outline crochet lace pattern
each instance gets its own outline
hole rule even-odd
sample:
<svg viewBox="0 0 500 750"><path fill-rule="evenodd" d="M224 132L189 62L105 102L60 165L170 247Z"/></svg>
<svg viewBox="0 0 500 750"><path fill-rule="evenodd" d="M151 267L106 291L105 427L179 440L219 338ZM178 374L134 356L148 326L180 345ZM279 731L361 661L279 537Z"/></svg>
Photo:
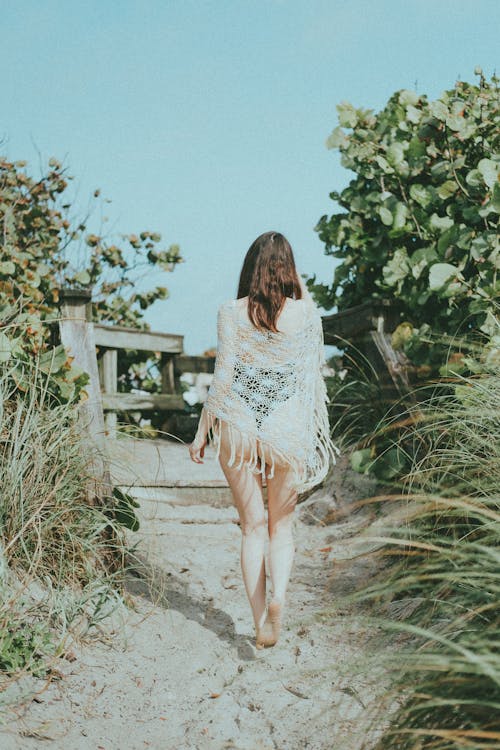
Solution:
<svg viewBox="0 0 500 750"><path fill-rule="evenodd" d="M218 341L214 375L200 421L206 420L209 435L216 448L216 457L220 458L220 432L223 424L229 435L231 450L227 466L245 466L266 478L266 465L270 468L267 478L273 478L276 462L289 464L293 469L293 485L298 492L307 491L322 481L339 450L331 441L327 408L327 392L321 369L325 361L321 316L309 295L300 305L299 325L292 331L277 333L256 328L236 300L225 302L219 308L217 318Z"/></svg>

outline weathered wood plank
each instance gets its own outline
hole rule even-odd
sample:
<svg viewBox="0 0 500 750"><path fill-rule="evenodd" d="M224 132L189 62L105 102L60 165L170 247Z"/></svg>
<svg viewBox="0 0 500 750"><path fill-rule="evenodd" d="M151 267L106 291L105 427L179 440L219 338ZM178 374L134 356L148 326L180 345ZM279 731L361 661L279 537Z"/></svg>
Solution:
<svg viewBox="0 0 500 750"><path fill-rule="evenodd" d="M181 395L175 394L150 394L128 393L103 393L102 396L104 411L114 411L118 412L135 411L139 411L143 412L148 411L183 410L185 406L185 402Z"/></svg>
<svg viewBox="0 0 500 750"><path fill-rule="evenodd" d="M174 366L174 357L167 353L162 353L161 358L161 389L163 393L171 394L176 392L176 386Z"/></svg>
<svg viewBox="0 0 500 750"><path fill-rule="evenodd" d="M102 387L104 392L109 393L115 393L117 389L117 373L118 375L117 359L118 352L114 349L108 349L104 351L102 358Z"/></svg>
<svg viewBox="0 0 500 750"><path fill-rule="evenodd" d="M371 301L331 315L322 316L323 329L325 344L339 344L339 339L353 339L369 331L375 330L388 332L394 329L398 321L398 316L391 302L386 300Z"/></svg>
<svg viewBox="0 0 500 750"><path fill-rule="evenodd" d="M214 373L215 357L193 356L183 354L175 357L175 370L176 374L180 374L188 372L197 373Z"/></svg>
<svg viewBox="0 0 500 750"><path fill-rule="evenodd" d="M395 387L399 394L406 395L410 393L410 386L407 368L408 361L403 352L397 352L392 348L390 335L383 332L371 331L366 336L364 340L364 353L367 355L379 374L384 374L383 381Z"/></svg>
<svg viewBox="0 0 500 750"><path fill-rule="evenodd" d="M183 335L164 333L149 331L142 331L132 328L117 326L109 326L101 324L94 324L95 343L100 346L112 349L123 349L138 350L156 352L165 352L173 354L177 354L183 352Z"/></svg>

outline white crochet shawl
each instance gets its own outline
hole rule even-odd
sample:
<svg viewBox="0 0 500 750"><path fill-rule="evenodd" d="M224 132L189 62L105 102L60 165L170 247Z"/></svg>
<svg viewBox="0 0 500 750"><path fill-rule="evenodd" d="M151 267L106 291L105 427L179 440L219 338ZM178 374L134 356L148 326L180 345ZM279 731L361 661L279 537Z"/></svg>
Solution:
<svg viewBox="0 0 500 750"><path fill-rule="evenodd" d="M327 409L327 393L321 369L325 361L321 317L309 294L300 304L299 325L291 332L271 332L257 329L242 312L237 300L230 300L219 307L217 319L218 341L214 375L200 421L208 422L208 433L215 445L219 458L221 421L225 423L230 437L231 451L228 466L247 467L265 477L266 463L270 470L267 477L274 477L275 459L286 462L294 469L293 483L298 492L307 491L323 480L338 450L331 441Z"/></svg>

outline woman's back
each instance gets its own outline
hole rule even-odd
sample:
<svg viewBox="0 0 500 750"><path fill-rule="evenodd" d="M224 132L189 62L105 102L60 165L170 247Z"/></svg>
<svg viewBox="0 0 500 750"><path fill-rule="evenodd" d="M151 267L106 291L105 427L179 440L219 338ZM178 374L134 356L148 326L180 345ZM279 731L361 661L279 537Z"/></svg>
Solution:
<svg viewBox="0 0 500 750"><path fill-rule="evenodd" d="M277 319L276 324L278 331L287 334L292 334L298 331L304 325L305 311L305 305L312 304L308 298L303 298L299 300L286 297L283 307ZM249 325L253 325L248 315L248 296L235 300L237 308L239 319L245 322Z"/></svg>

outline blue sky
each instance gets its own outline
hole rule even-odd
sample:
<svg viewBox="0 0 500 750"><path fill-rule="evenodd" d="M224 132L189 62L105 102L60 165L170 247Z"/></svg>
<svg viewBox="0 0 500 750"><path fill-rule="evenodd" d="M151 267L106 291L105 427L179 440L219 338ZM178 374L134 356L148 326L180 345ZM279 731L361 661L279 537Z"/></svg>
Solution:
<svg viewBox="0 0 500 750"><path fill-rule="evenodd" d="M0 126L4 152L12 158L29 160L33 173L38 173L40 161L56 155L75 177L72 190L83 214L95 187L113 201L105 206L109 232L138 232L145 229L162 232L165 244L180 243L185 262L171 274L158 275L150 281L168 285L171 297L148 312L148 320L155 329L184 334L186 352L196 354L216 344L215 315L219 303L234 296L245 250L257 235L272 228L283 232L292 242L299 271L329 282L334 261L326 256L313 228L320 216L334 209L328 192L344 187L350 176L340 165L337 154L326 149L325 140L336 123L335 105L345 99L361 107L381 108L395 89L412 88L435 97L461 77L472 81L474 65L481 65L488 76L498 69L499 0L237 0L86 0L85 4L59 0L0 2L1 45L0 56L2 103Z"/></svg>

